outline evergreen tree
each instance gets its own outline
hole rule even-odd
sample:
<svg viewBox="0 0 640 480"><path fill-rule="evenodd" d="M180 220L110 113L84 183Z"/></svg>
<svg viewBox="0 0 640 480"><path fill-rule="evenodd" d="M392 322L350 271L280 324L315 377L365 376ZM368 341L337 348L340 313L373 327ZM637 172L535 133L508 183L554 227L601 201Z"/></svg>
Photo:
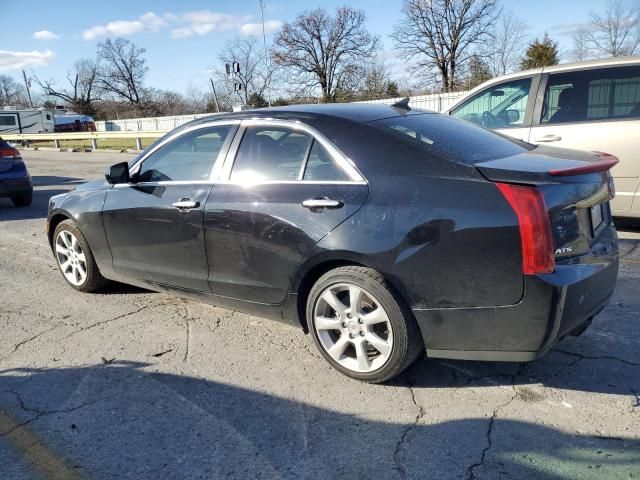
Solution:
<svg viewBox="0 0 640 480"><path fill-rule="evenodd" d="M559 60L558 43L550 38L546 32L542 40L536 39L530 44L522 61L521 64L522 69L530 69L559 64Z"/></svg>

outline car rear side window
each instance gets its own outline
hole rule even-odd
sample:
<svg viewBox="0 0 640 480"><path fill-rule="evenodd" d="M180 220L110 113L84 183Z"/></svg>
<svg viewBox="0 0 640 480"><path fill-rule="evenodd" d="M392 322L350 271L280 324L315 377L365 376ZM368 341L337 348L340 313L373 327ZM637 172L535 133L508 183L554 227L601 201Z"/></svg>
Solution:
<svg viewBox="0 0 640 480"><path fill-rule="evenodd" d="M412 114L414 115L399 116L371 122L371 124L389 133L402 142L410 144L430 154L444 159L461 163L469 164L516 155L527 151L530 146L523 142L517 142L462 120L438 114Z"/></svg>
<svg viewBox="0 0 640 480"><path fill-rule="evenodd" d="M541 124L555 124L615 119L640 118L640 67L620 67L614 68L582 71L550 75L545 92Z"/></svg>
<svg viewBox="0 0 640 480"><path fill-rule="evenodd" d="M288 128L276 126L248 126L245 131L237 152L231 174L231 182L287 181L297 180L309 151L312 139L308 134Z"/></svg>
<svg viewBox="0 0 640 480"><path fill-rule="evenodd" d="M145 159L141 166L137 181L142 182L173 181L204 181L209 180L215 162L226 139L233 127L229 125L203 128L184 134L164 145Z"/></svg>

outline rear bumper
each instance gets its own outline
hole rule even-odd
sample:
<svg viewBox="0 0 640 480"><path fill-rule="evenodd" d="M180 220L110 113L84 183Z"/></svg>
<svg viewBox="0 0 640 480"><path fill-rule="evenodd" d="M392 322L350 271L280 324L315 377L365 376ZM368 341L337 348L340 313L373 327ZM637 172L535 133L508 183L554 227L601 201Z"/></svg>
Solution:
<svg viewBox="0 0 640 480"><path fill-rule="evenodd" d="M592 254L557 265L554 273L525 277L524 297L517 305L481 308L420 309L413 310L422 332L428 356L438 358L496 361L529 361L538 358L551 348L557 341L602 311L613 294L618 270L618 250L616 232L612 229L592 247Z"/></svg>

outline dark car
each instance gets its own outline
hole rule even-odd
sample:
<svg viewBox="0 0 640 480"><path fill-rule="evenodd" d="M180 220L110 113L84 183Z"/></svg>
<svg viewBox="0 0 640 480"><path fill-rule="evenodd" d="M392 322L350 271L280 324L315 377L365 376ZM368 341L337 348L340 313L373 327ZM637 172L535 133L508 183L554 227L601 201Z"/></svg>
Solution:
<svg viewBox="0 0 640 480"><path fill-rule="evenodd" d="M48 220L49 241L65 279L79 291L96 291L109 279L176 294L291 323L311 333L321 353L338 370L354 378L378 383L398 375L425 350L430 357L482 360L529 361L539 357L563 336L583 330L612 296L618 269L618 245L608 202L613 196L610 169L617 159L601 154L547 149L508 139L469 123L434 113L410 110L405 106L339 104L286 107L220 115L196 120L169 133L132 162L110 166L104 180L93 181L50 200Z"/></svg>
<svg viewBox="0 0 640 480"><path fill-rule="evenodd" d="M17 207L29 206L32 201L32 196L33 188L32 181L27 168L22 159L19 151L0 138L0 197L9 197Z"/></svg>

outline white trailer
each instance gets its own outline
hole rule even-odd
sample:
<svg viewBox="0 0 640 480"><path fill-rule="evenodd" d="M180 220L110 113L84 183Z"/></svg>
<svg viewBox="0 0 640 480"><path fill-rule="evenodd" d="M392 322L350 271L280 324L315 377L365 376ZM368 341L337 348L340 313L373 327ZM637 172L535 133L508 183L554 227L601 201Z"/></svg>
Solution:
<svg viewBox="0 0 640 480"><path fill-rule="evenodd" d="M0 112L0 135L3 133L8 134L31 133L43 133L54 132L55 127L54 120L54 109L39 109L21 110L10 107L5 107Z"/></svg>

